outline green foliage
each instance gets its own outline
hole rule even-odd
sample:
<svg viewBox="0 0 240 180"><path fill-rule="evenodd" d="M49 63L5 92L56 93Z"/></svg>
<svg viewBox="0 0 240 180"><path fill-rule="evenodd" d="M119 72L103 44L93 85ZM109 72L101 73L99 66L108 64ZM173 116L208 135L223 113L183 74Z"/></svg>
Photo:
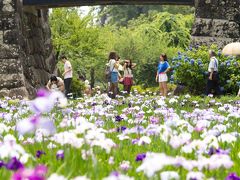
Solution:
<svg viewBox="0 0 240 180"><path fill-rule="evenodd" d="M77 75L78 70L82 74L86 74L87 78L90 79L90 69L94 68L95 72L96 80L101 80L101 76L102 72L103 67L104 69L106 56L105 52L105 44L107 44L104 39L100 36L101 30L92 24L93 18L91 15L83 17L80 17L77 9L72 9L62 8L60 9L54 9L50 15L50 19L53 41L57 54L57 58L61 54L66 54L71 62L73 67L74 76L78 76ZM62 64L59 64L59 68L61 69Z"/></svg>
<svg viewBox="0 0 240 180"><path fill-rule="evenodd" d="M193 14L195 9L188 6L173 6L153 5L117 5L111 6L113 5L110 6L102 6L98 7L99 11L99 15L98 20L102 25L108 24L113 25L115 25L119 27L124 26L128 26L128 21L131 20L136 19L141 15L147 15L151 12L158 12L156 13L163 12L168 12L172 14L182 14L186 15Z"/></svg>
<svg viewBox="0 0 240 180"><path fill-rule="evenodd" d="M198 48L191 48L184 52L179 52L177 57L172 58L172 63L174 68L174 72L173 77L175 82L185 85L191 93L196 94L201 94L205 92L206 87L209 59L208 50L210 49L207 47L203 46ZM240 60L234 57L228 57L221 55L220 50L217 49L215 45L210 48L219 53L218 54L217 58L219 61L219 66L220 82L221 88L225 93L230 94L236 94L238 90L240 83L240 76L239 72Z"/></svg>
<svg viewBox="0 0 240 180"><path fill-rule="evenodd" d="M153 95L150 93L155 93L159 94L159 86L155 86L146 88L140 85L135 85L137 86L133 86L133 89L137 91L138 93L142 94L146 93L144 94L148 94ZM177 85L173 84L168 83L167 88L168 86L168 92L173 93L176 87L176 86Z"/></svg>
<svg viewBox="0 0 240 180"><path fill-rule="evenodd" d="M80 82L77 78L73 77L72 82L71 88L73 95L78 97L83 95L83 92L85 88L85 84L81 81Z"/></svg>

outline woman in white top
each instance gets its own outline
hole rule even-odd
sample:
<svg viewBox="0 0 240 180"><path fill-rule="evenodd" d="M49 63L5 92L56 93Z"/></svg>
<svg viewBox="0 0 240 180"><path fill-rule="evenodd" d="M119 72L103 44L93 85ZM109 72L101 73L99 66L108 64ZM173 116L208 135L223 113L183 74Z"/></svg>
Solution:
<svg viewBox="0 0 240 180"><path fill-rule="evenodd" d="M123 82L124 86L124 91L125 91L129 94L130 94L132 85L133 85L133 76L132 72L133 68L137 65L134 63L133 64L131 60L125 60L124 67L124 78Z"/></svg>
<svg viewBox="0 0 240 180"><path fill-rule="evenodd" d="M119 74L118 69L119 63L115 60L117 59L117 55L116 52L110 52L109 57L109 62L110 78L110 84L109 93L110 97L115 98L117 94L118 88L118 76Z"/></svg>

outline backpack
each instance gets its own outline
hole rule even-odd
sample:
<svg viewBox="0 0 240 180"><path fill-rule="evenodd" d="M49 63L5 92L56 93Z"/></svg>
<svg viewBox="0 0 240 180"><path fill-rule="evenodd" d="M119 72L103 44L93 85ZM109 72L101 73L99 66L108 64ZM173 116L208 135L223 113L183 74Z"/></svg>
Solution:
<svg viewBox="0 0 240 180"><path fill-rule="evenodd" d="M106 80L110 80L111 75L110 66L106 66L105 71L105 76Z"/></svg>

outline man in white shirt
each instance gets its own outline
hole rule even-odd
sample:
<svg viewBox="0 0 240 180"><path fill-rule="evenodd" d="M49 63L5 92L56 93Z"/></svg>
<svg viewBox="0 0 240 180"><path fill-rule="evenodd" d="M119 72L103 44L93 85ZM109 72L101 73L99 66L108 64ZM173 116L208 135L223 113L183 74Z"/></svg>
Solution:
<svg viewBox="0 0 240 180"><path fill-rule="evenodd" d="M68 99L70 91L71 84L73 73L71 63L67 60L66 56L62 55L64 56L61 56L60 60L61 58L61 60L64 64L64 73L62 74L64 78L65 94Z"/></svg>
<svg viewBox="0 0 240 180"><path fill-rule="evenodd" d="M212 94L212 91L213 89L216 95L220 95L221 93L221 91L219 86L219 82L218 65L219 63L216 57L215 57L216 55L214 51L210 50L209 52L210 60L208 68L208 77L207 86L206 95Z"/></svg>

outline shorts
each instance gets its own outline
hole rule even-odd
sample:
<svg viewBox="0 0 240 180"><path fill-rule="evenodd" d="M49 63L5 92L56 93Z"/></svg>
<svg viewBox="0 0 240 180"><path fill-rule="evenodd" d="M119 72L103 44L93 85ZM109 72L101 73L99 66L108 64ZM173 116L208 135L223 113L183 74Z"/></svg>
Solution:
<svg viewBox="0 0 240 180"><path fill-rule="evenodd" d="M167 82L168 81L168 77L166 73L161 73L163 74L159 74L159 82Z"/></svg>
<svg viewBox="0 0 240 180"><path fill-rule="evenodd" d="M133 78L131 77L125 77L124 79L124 83L123 84L127 86L131 86L133 83Z"/></svg>
<svg viewBox="0 0 240 180"><path fill-rule="evenodd" d="M118 81L118 72L111 72L111 83L117 83Z"/></svg>

